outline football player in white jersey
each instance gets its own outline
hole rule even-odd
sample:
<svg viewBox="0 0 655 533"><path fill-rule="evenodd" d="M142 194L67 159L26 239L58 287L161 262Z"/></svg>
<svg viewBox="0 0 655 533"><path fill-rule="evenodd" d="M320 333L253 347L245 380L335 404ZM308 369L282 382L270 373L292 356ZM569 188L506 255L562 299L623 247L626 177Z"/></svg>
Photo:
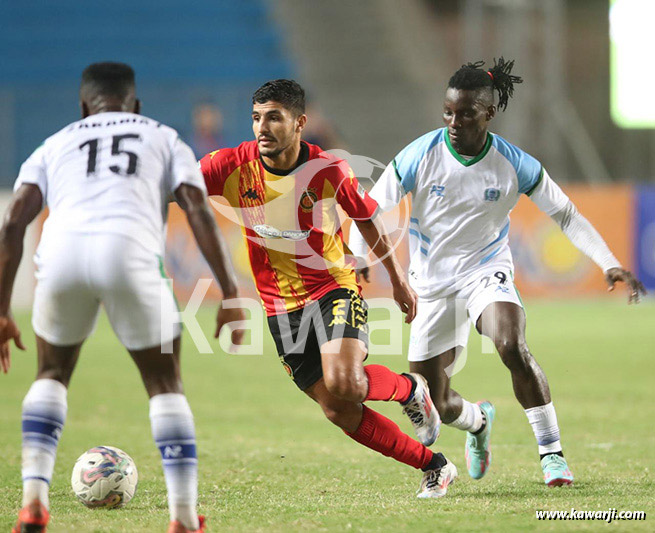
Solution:
<svg viewBox="0 0 655 533"><path fill-rule="evenodd" d="M524 193L544 212L557 222L569 240L602 268L611 291L617 281L624 281L630 290L629 302L638 302L644 287L615 258L601 237L556 184L537 160L487 129L498 108L504 110L519 78L510 74L513 64L500 58L490 70L481 69L483 62L464 65L450 79L444 101L443 119L446 127L427 133L404 148L387 167L370 194L384 210L392 209L407 194L412 193L410 227L410 282L419 296L416 319L412 322L408 357L411 370L427 377L434 402L444 423L467 432L466 457L469 474L476 480L485 475L491 460L489 441L495 410L490 402L469 403L450 387L450 372L458 355L467 342L471 322L481 334L492 338L503 362L510 371L516 397L524 409L537 441L545 483L550 486L571 485L573 477L562 454L559 428L546 377L528 348L525 337L525 315L522 302L513 283L513 264L508 240L509 214ZM366 247L356 229L351 235L350 248L356 256L366 256ZM494 105L494 90L499 94L498 104Z"/></svg>
<svg viewBox="0 0 655 533"><path fill-rule="evenodd" d="M15 193L0 230L0 362L4 373L9 370L9 340L24 349L9 307L14 279L21 258L26 227L47 204L49 211L35 258L38 269L32 323L36 335L38 358L38 374L23 403L23 447L22 451L23 505L14 533L45 531L49 516L48 488L54 465L57 446L67 413L67 388L83 343L92 332L102 303L117 336L130 353L139 370L150 399L150 416L153 436L161 452L168 493L172 533L203 531L202 518L196 515L197 469L194 421L183 390L180 372L180 329L177 305L162 265L168 205L174 198L185 212L197 242L227 298L237 297L236 277L206 198L205 184L192 151L172 129L140 114L140 101L136 98L134 72L128 65L108 62L89 65L82 74L80 101L83 119L71 124L49 138L23 163L15 185ZM218 310L216 336L226 323L244 319L243 310L222 308ZM243 331L234 329L231 341L240 345Z"/></svg>

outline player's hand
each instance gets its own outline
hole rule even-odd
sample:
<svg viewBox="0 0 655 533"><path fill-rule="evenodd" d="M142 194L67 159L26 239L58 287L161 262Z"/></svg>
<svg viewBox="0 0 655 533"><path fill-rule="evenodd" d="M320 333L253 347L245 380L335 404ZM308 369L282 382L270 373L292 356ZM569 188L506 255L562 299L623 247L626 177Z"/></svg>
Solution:
<svg viewBox="0 0 655 533"><path fill-rule="evenodd" d="M629 292L628 299L628 303L639 303L641 295L647 294L647 292L641 281L635 278L631 272L622 268L610 268L605 273L605 279L608 285L608 291L610 292L614 290L616 281L621 281L626 283Z"/></svg>
<svg viewBox="0 0 655 533"><path fill-rule="evenodd" d="M370 267L366 266L362 268L357 268L355 272L356 272L357 281L359 282L363 279L366 283L370 283Z"/></svg>
<svg viewBox="0 0 655 533"><path fill-rule="evenodd" d="M221 302L217 315L216 323L216 328L214 338L218 338L223 327L230 323L231 333L231 340L232 346L230 351L236 351L236 346L241 345L246 331L242 329L245 325L246 317L243 307L237 307L238 303L236 298L231 300L225 300Z"/></svg>
<svg viewBox="0 0 655 533"><path fill-rule="evenodd" d="M396 282L392 283L393 289L393 295L394 299L401 309L406 315L405 322L408 323L412 322L416 314L417 301L418 297L414 291L409 285L406 280L403 279Z"/></svg>
<svg viewBox="0 0 655 533"><path fill-rule="evenodd" d="M22 350L26 350L21 340L21 333L10 314L6 316L0 316L0 367L5 374L10 370L10 340L14 340L16 347Z"/></svg>

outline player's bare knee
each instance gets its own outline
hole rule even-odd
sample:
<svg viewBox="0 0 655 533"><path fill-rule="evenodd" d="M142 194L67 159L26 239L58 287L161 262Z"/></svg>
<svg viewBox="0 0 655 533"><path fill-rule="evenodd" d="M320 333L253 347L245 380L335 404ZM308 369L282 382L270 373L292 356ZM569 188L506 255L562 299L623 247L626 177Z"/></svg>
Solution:
<svg viewBox="0 0 655 533"><path fill-rule="evenodd" d="M366 395L367 389L367 383L364 374L361 378L358 373L345 371L344 369L336 369L324 374L324 378L326 387L329 392L336 397L343 400L356 401L362 401Z"/></svg>
<svg viewBox="0 0 655 533"><path fill-rule="evenodd" d="M332 380L326 381L326 386L329 392L339 399L356 401L361 399L361 390L354 381L354 380L346 378L338 378Z"/></svg>
<svg viewBox="0 0 655 533"><path fill-rule="evenodd" d="M527 345L523 339L517 335L503 335L494 342L504 364L513 372L529 373L533 363L533 357L529 350Z"/></svg>

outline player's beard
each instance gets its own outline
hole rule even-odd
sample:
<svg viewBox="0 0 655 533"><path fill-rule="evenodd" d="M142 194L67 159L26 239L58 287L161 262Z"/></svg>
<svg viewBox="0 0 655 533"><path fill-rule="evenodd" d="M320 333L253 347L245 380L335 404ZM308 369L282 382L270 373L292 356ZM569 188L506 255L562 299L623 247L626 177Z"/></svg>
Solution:
<svg viewBox="0 0 655 533"><path fill-rule="evenodd" d="M280 155L283 151L287 149L289 145L282 145L278 142L276 147L262 148L260 145L259 148L260 155L267 157L271 159L274 159Z"/></svg>
<svg viewBox="0 0 655 533"><path fill-rule="evenodd" d="M284 151L284 148L270 148L262 149L260 146L259 150L261 155L269 158L274 159Z"/></svg>

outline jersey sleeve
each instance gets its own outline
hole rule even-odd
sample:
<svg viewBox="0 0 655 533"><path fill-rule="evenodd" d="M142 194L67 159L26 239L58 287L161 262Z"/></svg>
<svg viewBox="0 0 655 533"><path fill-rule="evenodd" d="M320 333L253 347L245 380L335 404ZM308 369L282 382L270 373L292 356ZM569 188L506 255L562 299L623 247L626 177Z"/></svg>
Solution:
<svg viewBox="0 0 655 533"><path fill-rule="evenodd" d="M34 184L38 186L45 202L47 190L47 177L45 157L45 148L42 143L21 166L18 177L15 182L13 190L17 191L20 186L24 184Z"/></svg>
<svg viewBox="0 0 655 533"><path fill-rule="evenodd" d="M402 198L407 195L407 192L402 184L402 182L397 173L396 167L393 160L385 169L370 192L370 196L377 202L381 210L385 212L390 210L401 202Z"/></svg>
<svg viewBox="0 0 655 533"><path fill-rule="evenodd" d="M416 139L400 151L396 157L394 158L385 172L393 170L397 181L401 187L401 195L403 196L411 192L416 188L416 184L419 177L421 163L432 148L444 140L444 128L429 132Z"/></svg>
<svg viewBox="0 0 655 533"><path fill-rule="evenodd" d="M494 135L493 144L500 154L504 156L514 168L518 182L518 190L519 194L525 194L529 196L533 193L543 178L544 172L542 165L537 159L507 141L498 135Z"/></svg>
<svg viewBox="0 0 655 533"><path fill-rule="evenodd" d="M201 173L198 168L198 164L191 148L178 137L173 141L172 151L170 185L170 193L174 193L180 185L185 184L192 185L206 192L205 182Z"/></svg>
<svg viewBox="0 0 655 533"><path fill-rule="evenodd" d="M223 195L224 186L227 179L237 166L235 159L235 151L231 148L224 148L212 152L202 157L199 163L199 167L202 173L207 189L209 195Z"/></svg>
<svg viewBox="0 0 655 533"><path fill-rule="evenodd" d="M400 180L397 175L395 166L392 161L385 169L370 192L370 196L378 205L381 211L385 212L390 210L399 204L407 193L402 185ZM351 226L348 245L353 255L357 258L365 258L368 251L368 246L356 225Z"/></svg>
<svg viewBox="0 0 655 533"><path fill-rule="evenodd" d="M339 183L332 183L336 190L336 200L350 218L357 221L361 221L370 220L375 214L378 208L377 202L373 200L363 186L358 181L349 165L345 161L341 161L338 166L339 170Z"/></svg>
<svg viewBox="0 0 655 533"><path fill-rule="evenodd" d="M550 177L546 171L542 168L541 176L539 180L533 187L529 195L531 199L541 211L550 216L562 210L569 203L569 198L561 189Z"/></svg>

